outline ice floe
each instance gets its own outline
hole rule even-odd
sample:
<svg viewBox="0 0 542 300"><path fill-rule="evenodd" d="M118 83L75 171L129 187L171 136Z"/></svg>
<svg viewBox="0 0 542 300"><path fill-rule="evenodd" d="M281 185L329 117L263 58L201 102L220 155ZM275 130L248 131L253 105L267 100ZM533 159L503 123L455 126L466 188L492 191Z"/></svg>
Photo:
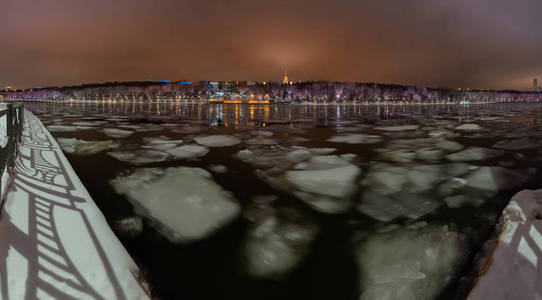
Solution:
<svg viewBox="0 0 542 300"><path fill-rule="evenodd" d="M87 127L98 126L108 123L107 121L79 121L77 122L72 122L72 125L79 126L83 126Z"/></svg>
<svg viewBox="0 0 542 300"><path fill-rule="evenodd" d="M396 193L392 195L383 195L372 192L364 194L362 202L358 207L359 211L377 220L384 222L390 222L401 217L415 220L431 212L440 207L442 203L436 198L421 194L405 193Z"/></svg>
<svg viewBox="0 0 542 300"><path fill-rule="evenodd" d="M387 126L375 127L374 129L376 130L394 132L407 131L416 130L421 127L419 126L421 125L403 125L401 126Z"/></svg>
<svg viewBox="0 0 542 300"><path fill-rule="evenodd" d="M462 131L477 131L482 129L482 127L480 125L476 124L465 124L458 126L454 128L455 130Z"/></svg>
<svg viewBox="0 0 542 300"><path fill-rule="evenodd" d="M312 154L311 152L307 150L299 149L300 150L295 150L291 152L290 152L286 155L286 159L292 162L296 163L301 162L307 160L311 158Z"/></svg>
<svg viewBox="0 0 542 300"><path fill-rule="evenodd" d="M129 131L115 128L106 128L101 130L103 133L110 137L117 138L125 138L133 134L133 131Z"/></svg>
<svg viewBox="0 0 542 300"><path fill-rule="evenodd" d="M252 131L251 134L257 136L261 136L270 137L274 135L274 133L270 131L266 131L261 130L257 131Z"/></svg>
<svg viewBox="0 0 542 300"><path fill-rule="evenodd" d="M59 144L63 151L71 154L82 155L92 155L106 150L115 149L119 147L120 143L112 141L93 141L81 140L74 138L56 138Z"/></svg>
<svg viewBox="0 0 542 300"><path fill-rule="evenodd" d="M434 299L451 283L455 280L467 262L469 250L464 236L446 226L437 226L429 225L421 228L405 229L397 229L368 236L359 245L355 251L360 272L360 286L362 293L358 299L362 300L372 300L376 299L399 300Z"/></svg>
<svg viewBox="0 0 542 300"><path fill-rule="evenodd" d="M51 132L74 132L82 130L89 130L94 129L93 127L83 126L60 125L50 125L46 128Z"/></svg>
<svg viewBox="0 0 542 300"><path fill-rule="evenodd" d="M341 134L343 135L338 135L331 138L326 141L334 143L359 144L373 144L381 142L383 139L382 137L377 135L357 134Z"/></svg>
<svg viewBox="0 0 542 300"><path fill-rule="evenodd" d="M211 135L207 136L199 136L194 138L195 141L199 144L208 147L222 147L233 146L241 143L240 139L234 136L230 135Z"/></svg>
<svg viewBox="0 0 542 300"><path fill-rule="evenodd" d="M462 161L472 161L489 159L493 158L498 157L506 153L505 151L497 150L488 148L478 147L468 147L468 148L460 152L453 153L446 156L448 160L457 162Z"/></svg>
<svg viewBox="0 0 542 300"><path fill-rule="evenodd" d="M152 226L173 242L180 243L194 241L204 238L229 222L239 214L240 207L235 198L212 180L210 173L200 168L191 168L181 167L164 169L150 168L138 169L130 175L118 177L110 182L117 193L126 195L130 202L134 204L137 213L149 219Z"/></svg>
<svg viewBox="0 0 542 300"><path fill-rule="evenodd" d="M308 252L318 230L317 225L305 216L292 209L287 215L275 212L273 208L266 206L258 217L255 217L254 223L249 230L246 236L242 252L245 259L244 265L248 274L254 277L270 279L279 279L293 270L301 262Z"/></svg>
<svg viewBox="0 0 542 300"><path fill-rule="evenodd" d="M357 188L355 181L361 173L361 169L345 160L344 166L322 169L311 169L299 170L290 170L276 177L270 177L264 178L277 188L288 191L304 202L321 212L333 214L346 212L351 207L351 201L350 197L356 192ZM309 163L309 165L314 165L314 163Z"/></svg>
<svg viewBox="0 0 542 300"><path fill-rule="evenodd" d="M118 151L108 152L107 154L121 161L136 165L166 161L169 156L168 154L160 151L148 150L136 150L134 151Z"/></svg>
<svg viewBox="0 0 542 300"><path fill-rule="evenodd" d="M178 159L193 159L197 158L202 157L208 154L209 150L209 148L193 144L195 145L185 145L167 150L165 151L170 154L174 157Z"/></svg>
<svg viewBox="0 0 542 300"><path fill-rule="evenodd" d="M228 170L226 166L222 165L211 165L210 167L209 165L209 170L210 170L215 173L221 174L225 174L227 171Z"/></svg>

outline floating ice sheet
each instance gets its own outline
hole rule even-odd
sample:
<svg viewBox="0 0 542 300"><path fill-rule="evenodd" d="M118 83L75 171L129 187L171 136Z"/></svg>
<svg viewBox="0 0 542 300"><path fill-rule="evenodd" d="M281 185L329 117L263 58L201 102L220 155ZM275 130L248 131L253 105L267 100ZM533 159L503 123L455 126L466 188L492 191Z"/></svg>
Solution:
<svg viewBox="0 0 542 300"><path fill-rule="evenodd" d="M160 151L148 150L136 150L134 151L118 151L108 152L107 154L121 161L137 165L142 164L159 162L166 161L169 156L168 154Z"/></svg>
<svg viewBox="0 0 542 300"><path fill-rule="evenodd" d="M230 135L212 135L208 136L203 136L195 137L194 140L199 144L208 147L222 147L233 146L241 143L240 139L234 136Z"/></svg>
<svg viewBox="0 0 542 300"><path fill-rule="evenodd" d="M200 168L182 168L157 169L153 168L139 169L127 176L120 176L110 182L117 193L126 195L136 208L137 212L151 221L151 225L173 242L180 243L194 241L204 238L226 224L238 215L240 207L235 198L212 180L210 173Z"/></svg>
<svg viewBox="0 0 542 300"><path fill-rule="evenodd" d="M117 138L125 138L133 134L133 132L131 131L114 128L106 128L101 130L103 133L110 137Z"/></svg>
<svg viewBox="0 0 542 300"><path fill-rule="evenodd" d="M112 141L91 141L81 140L74 138L58 138L57 140L63 151L71 154L82 155L92 155L106 150L115 149L119 147L120 143Z"/></svg>
<svg viewBox="0 0 542 300"><path fill-rule="evenodd" d="M209 150L208 148L202 146L196 145L185 145L178 147L167 150L165 151L170 154L174 157L178 159L193 159L197 158L202 157L208 154Z"/></svg>
<svg viewBox="0 0 542 300"><path fill-rule="evenodd" d="M359 300L372 300L376 299L397 300L435 299L449 283L455 280L467 261L468 251L464 236L450 229L446 226L427 226L420 229L398 229L383 233L372 235L361 242L357 249L356 255L360 273L360 287L362 291Z"/></svg>

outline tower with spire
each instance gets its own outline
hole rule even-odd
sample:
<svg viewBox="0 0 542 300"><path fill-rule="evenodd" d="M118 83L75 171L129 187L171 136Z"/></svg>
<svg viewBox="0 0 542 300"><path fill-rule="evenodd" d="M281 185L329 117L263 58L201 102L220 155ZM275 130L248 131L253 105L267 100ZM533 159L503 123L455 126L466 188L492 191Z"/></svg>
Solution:
<svg viewBox="0 0 542 300"><path fill-rule="evenodd" d="M284 84L288 84L290 82L288 77L287 70L285 70L284 76L282 82Z"/></svg>

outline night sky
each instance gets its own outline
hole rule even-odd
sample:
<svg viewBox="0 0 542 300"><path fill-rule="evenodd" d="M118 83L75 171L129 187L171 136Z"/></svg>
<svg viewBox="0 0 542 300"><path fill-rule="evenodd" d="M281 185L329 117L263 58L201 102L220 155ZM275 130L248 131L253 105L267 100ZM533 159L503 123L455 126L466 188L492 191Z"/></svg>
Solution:
<svg viewBox="0 0 542 300"><path fill-rule="evenodd" d="M542 0L274 0L270 1L236 0L0 0L0 86L13 85L17 88L76 84L94 82L158 79L223 80L278 80L287 68L292 80L326 80L376 82L455 87L531 89L532 79L542 74Z"/></svg>

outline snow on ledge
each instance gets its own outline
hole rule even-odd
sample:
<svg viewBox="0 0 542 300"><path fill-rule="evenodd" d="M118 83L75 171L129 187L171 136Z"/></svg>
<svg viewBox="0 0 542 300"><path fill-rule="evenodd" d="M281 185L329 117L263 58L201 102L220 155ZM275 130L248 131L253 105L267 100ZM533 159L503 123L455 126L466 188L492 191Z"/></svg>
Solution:
<svg viewBox="0 0 542 300"><path fill-rule="evenodd" d="M56 141L32 113L25 111L24 129L14 172L13 182L7 194L6 201L0 216L0 299L7 299L150 299L144 288L146 285L137 266L109 227L104 217L73 170Z"/></svg>
<svg viewBox="0 0 542 300"><path fill-rule="evenodd" d="M500 234L488 256L483 259L480 273L471 292L467 299L471 300L486 299L498 300L533 299L542 299L542 251L542 190L525 190L515 195L503 212L500 222Z"/></svg>

